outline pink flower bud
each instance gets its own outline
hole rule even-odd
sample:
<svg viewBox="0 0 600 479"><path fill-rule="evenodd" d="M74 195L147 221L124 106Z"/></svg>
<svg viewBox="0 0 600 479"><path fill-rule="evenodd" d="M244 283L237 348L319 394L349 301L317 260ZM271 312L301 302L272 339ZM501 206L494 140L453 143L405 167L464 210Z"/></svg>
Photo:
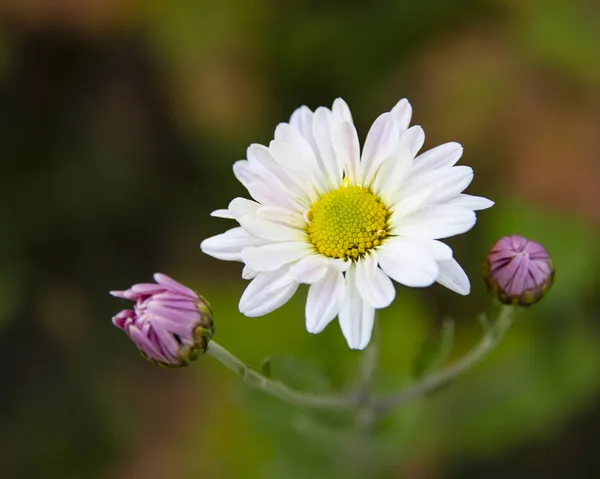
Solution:
<svg viewBox="0 0 600 479"><path fill-rule="evenodd" d="M501 238L489 251L484 266L484 277L489 289L496 295L501 302L508 304L518 304L522 306L529 306L539 301L552 286L554 279L554 268L552 260L547 250L540 244L518 235L514 235Z"/></svg>
<svg viewBox="0 0 600 479"><path fill-rule="evenodd" d="M175 367L184 366L197 359L200 354L205 352L209 341L214 333L212 314L209 304L192 290L163 274L157 273L154 276L156 283L137 284L124 291L110 291L113 296L134 301L133 310L125 309L112 318L114 325L125 331L139 349L143 357L162 366Z"/></svg>

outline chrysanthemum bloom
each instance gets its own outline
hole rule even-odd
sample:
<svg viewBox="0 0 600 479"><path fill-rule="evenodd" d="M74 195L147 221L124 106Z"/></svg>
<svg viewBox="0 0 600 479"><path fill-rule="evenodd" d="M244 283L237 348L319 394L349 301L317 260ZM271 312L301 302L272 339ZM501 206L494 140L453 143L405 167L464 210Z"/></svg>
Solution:
<svg viewBox="0 0 600 479"><path fill-rule="evenodd" d="M473 178L472 168L455 165L464 151L459 143L447 143L416 157L424 142L424 132L418 125L408 128L412 112L410 104L405 99L375 121L368 134L361 154L357 132L349 109L343 100L337 98L331 110L322 106L313 112L304 106L296 110L288 123L279 124L269 147L253 144L247 149L247 159L235 163L233 172L255 200L235 198L226 210L217 210L212 215L236 220L241 225L201 243L204 252L217 258L245 263L243 277L252 281L240 299L240 312L252 317L267 314L287 302L301 283L310 284L306 306L306 327L310 333L319 333L337 316L350 348L363 349L369 343L376 309L387 307L395 298L395 289L390 278L409 287L426 287L436 281L460 294L469 294L469 279L455 260L451 248L437 240L466 232L477 222L473 211L490 207L493 203L488 199L461 194Z"/></svg>
<svg viewBox="0 0 600 479"><path fill-rule="evenodd" d="M519 304L523 306L531 305L539 301L550 288L554 280L554 268L552 260L547 250L540 244L518 235L512 235L500 239L490 250L484 264L484 277L489 288L505 304Z"/></svg>
<svg viewBox="0 0 600 479"><path fill-rule="evenodd" d="M163 274L157 273L153 276L157 283L137 284L124 291L111 291L112 296L135 301L134 310L125 309L112 318L113 324L126 332L139 349L143 357L162 366L177 367L186 365L205 352L209 341L214 332L210 305L192 290Z"/></svg>

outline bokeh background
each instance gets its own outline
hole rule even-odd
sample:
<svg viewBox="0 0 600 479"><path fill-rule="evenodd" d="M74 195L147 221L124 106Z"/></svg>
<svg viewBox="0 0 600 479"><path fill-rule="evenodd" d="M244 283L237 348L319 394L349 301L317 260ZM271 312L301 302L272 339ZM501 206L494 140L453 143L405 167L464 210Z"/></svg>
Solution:
<svg viewBox="0 0 600 479"><path fill-rule="evenodd" d="M592 0L381 0L364 3L346 0L177 0L1 0L0 5L0 359L0 475L4 478L104 478L108 479L370 477L422 479L600 477L597 440L600 429L600 301L597 292L600 162L600 7ZM464 298L436 286L422 291L399 287L395 304L380 315L383 358L377 386L384 391L409 383L415 357L424 341L439 334L442 317L456 318L455 358L481 336L476 314L490 304L480 275L486 250L500 235L519 233L546 244L557 263L557 284L542 303L524 313L499 349L459 382L427 401L404 408L384 423L378 436L364 442L354 435L351 418L333 414L310 415L245 388L213 358L204 358L186 370L162 370L143 361L127 338L110 324L110 317L125 305L107 294L162 271L199 290L214 306L218 341L256 367L268 355L288 382L318 391L351 388L361 354L349 351L335 322L317 337L305 333L303 319L304 290L281 310L259 319L244 318L236 310L243 287L240 265L217 261L200 253L199 241L230 226L207 214L245 193L230 170L251 142L268 143L277 123L286 120L297 105L329 105L339 95L350 104L362 139L374 118L404 96L412 100L415 122L426 128L426 148L451 140L465 145L464 163L475 167L476 177L468 192L493 198L498 205L480 214L476 229L449 242L474 283L471 296Z"/></svg>

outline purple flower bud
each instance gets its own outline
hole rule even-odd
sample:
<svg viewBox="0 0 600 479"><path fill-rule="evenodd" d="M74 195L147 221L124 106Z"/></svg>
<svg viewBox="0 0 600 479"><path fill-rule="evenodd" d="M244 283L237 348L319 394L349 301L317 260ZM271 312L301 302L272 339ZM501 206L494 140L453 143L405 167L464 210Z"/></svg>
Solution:
<svg viewBox="0 0 600 479"><path fill-rule="evenodd" d="M209 304L192 290L163 274L157 273L153 276L157 284L137 284L124 291L110 291L112 296L135 301L134 309L125 309L112 318L113 324L126 332L139 349L144 358L161 366L176 367L184 366L197 359L200 354L205 352L209 341L214 333L212 314Z"/></svg>
<svg viewBox="0 0 600 479"><path fill-rule="evenodd" d="M554 268L552 260L547 250L540 244L518 235L514 235L501 238L489 252L484 265L484 277L489 289L494 292L500 301L506 304L518 304L522 306L528 306L537 303L551 287L554 280Z"/></svg>

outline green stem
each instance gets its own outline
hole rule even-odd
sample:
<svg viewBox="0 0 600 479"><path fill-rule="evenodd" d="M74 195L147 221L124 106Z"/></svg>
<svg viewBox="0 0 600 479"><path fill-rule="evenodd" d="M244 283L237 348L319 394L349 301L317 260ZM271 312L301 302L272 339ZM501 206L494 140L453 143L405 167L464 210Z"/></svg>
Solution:
<svg viewBox="0 0 600 479"><path fill-rule="evenodd" d="M297 391L276 380L269 379L255 371L239 359L217 343L211 341L208 346L207 353L217 359L225 366L243 379L245 383L254 388L259 389L269 394L293 405L301 407L320 409L355 409L359 406L358 401L354 398L335 396L321 395Z"/></svg>
<svg viewBox="0 0 600 479"><path fill-rule="evenodd" d="M359 382L357 394L359 404L367 407L371 400L371 389L373 381L373 377L377 369L379 360L380 348L379 328L377 318L376 319L373 328L372 338L368 346L362 355L362 361L361 361Z"/></svg>
<svg viewBox="0 0 600 479"><path fill-rule="evenodd" d="M378 400L371 397L371 381L376 368L379 351L378 338L374 335L373 342L366 351L362 365L360 388L357 395L349 396L320 395L295 390L276 380L269 379L255 371L214 341L209 343L206 353L214 357L243 379L245 383L293 405L306 408L340 410L358 410L357 423L358 430L368 431L378 418L392 410L400 407L411 401L437 390L473 367L491 352L501 342L514 320L516 308L512 306L504 306L495 322L489 326L480 342L464 356L453 364L438 372L432 373L417 383L396 394Z"/></svg>
<svg viewBox="0 0 600 479"><path fill-rule="evenodd" d="M372 388L374 376L378 367L380 350L380 337L377 317L376 316L373 328L372 336L368 346L363 352L358 370L358 382L356 392L356 399L361 408L356 411L354 432L348 436L348 445L344 449L340 462L341 476L351 479L368 477L372 469L373 443L372 438L377 419L376 414L371 405L373 399L372 394Z"/></svg>
<svg viewBox="0 0 600 479"><path fill-rule="evenodd" d="M480 342L464 356L455 363L438 372L431 374L418 383L396 394L383 399L373 406L379 414L383 414L399 407L417 398L425 395L447 384L463 373L469 370L478 363L494 349L499 344L514 321L516 307L504 305L497 320L484 335Z"/></svg>

